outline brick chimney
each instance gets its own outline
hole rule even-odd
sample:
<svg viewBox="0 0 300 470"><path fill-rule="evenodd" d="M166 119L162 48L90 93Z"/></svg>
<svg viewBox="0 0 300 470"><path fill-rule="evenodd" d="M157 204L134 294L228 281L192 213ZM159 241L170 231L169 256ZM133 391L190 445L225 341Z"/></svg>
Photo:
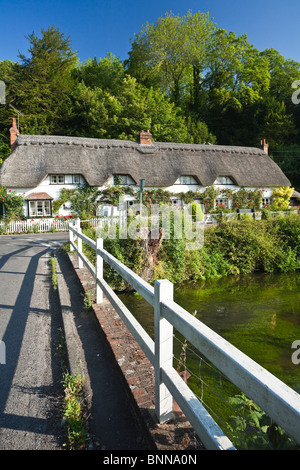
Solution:
<svg viewBox="0 0 300 470"><path fill-rule="evenodd" d="M260 147L267 155L268 153L268 151L269 145L267 144L265 139L263 139L264 140L261 140Z"/></svg>
<svg viewBox="0 0 300 470"><path fill-rule="evenodd" d="M19 134L19 132L16 125L16 120L14 117L12 120L12 126L10 129L10 139L11 151L13 151L15 147L15 143L17 138Z"/></svg>
<svg viewBox="0 0 300 470"><path fill-rule="evenodd" d="M139 137L139 143L143 145L151 145L152 143L152 135L148 129L147 132L141 131Z"/></svg>

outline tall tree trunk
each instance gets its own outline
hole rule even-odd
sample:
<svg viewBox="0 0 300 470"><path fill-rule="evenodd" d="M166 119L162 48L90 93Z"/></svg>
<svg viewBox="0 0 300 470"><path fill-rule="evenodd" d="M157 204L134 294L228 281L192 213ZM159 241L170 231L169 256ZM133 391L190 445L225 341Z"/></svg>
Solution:
<svg viewBox="0 0 300 470"><path fill-rule="evenodd" d="M193 77L192 98L192 109L195 113L199 112L200 100L200 68L199 63L197 64L193 64Z"/></svg>

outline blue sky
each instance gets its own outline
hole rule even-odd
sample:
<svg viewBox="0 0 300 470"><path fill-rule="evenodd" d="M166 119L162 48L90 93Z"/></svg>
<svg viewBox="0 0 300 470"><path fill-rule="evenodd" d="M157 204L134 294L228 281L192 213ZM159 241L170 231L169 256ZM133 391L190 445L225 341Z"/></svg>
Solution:
<svg viewBox="0 0 300 470"><path fill-rule="evenodd" d="M27 55L29 43L24 37L34 31L39 37L41 28L47 29L51 25L56 25L62 33L70 36L73 50L77 52L81 63L90 58L103 58L109 51L122 60L126 59L131 46L130 41L146 22L154 23L157 18L171 11L182 16L190 9L193 13L200 11L209 13L219 27L240 34L247 33L249 41L260 50L272 47L279 51L286 59L291 58L300 62L300 47L299 20L300 0L253 0L249 1L239 0L159 0L144 2L136 0L88 0L84 1L74 0L22 0L6 1L0 0L0 60L8 59L17 62L18 51Z"/></svg>

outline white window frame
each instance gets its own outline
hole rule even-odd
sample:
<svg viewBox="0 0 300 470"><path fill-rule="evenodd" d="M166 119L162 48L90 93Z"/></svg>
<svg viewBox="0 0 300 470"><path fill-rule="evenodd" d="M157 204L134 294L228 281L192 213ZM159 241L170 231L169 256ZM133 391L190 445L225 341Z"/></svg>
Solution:
<svg viewBox="0 0 300 470"><path fill-rule="evenodd" d="M187 185L198 185L198 183L194 177L195 176L189 175L181 175L175 182L174 184Z"/></svg>
<svg viewBox="0 0 300 470"><path fill-rule="evenodd" d="M272 201L271 202L271 197L264 197L266 198L262 198L262 206L264 207L265 205L269 205L267 206L271 205Z"/></svg>
<svg viewBox="0 0 300 470"><path fill-rule="evenodd" d="M230 177L228 176L218 176L215 182L216 184L227 185L234 185L234 183Z"/></svg>
<svg viewBox="0 0 300 470"><path fill-rule="evenodd" d="M120 178L121 179L121 183L119 183L120 185L125 186L131 185L135 184L135 183L131 177L130 175L126 174L114 174L113 177L113 184L115 185L117 184L115 181L116 178Z"/></svg>
<svg viewBox="0 0 300 470"><path fill-rule="evenodd" d="M218 197L216 200L216 206L220 205L224 205L224 208L227 208L228 206L228 198L226 197Z"/></svg>
<svg viewBox="0 0 300 470"><path fill-rule="evenodd" d="M49 199L47 200L42 200L36 199L38 200L30 200L28 206L28 212L29 218L51 217L52 213L51 201Z"/></svg>
<svg viewBox="0 0 300 470"><path fill-rule="evenodd" d="M65 175L61 174L57 174L59 175L50 175L50 184L64 184L65 182Z"/></svg>
<svg viewBox="0 0 300 470"><path fill-rule="evenodd" d="M74 175L72 175L72 183L75 184L80 184L80 175L78 174Z"/></svg>

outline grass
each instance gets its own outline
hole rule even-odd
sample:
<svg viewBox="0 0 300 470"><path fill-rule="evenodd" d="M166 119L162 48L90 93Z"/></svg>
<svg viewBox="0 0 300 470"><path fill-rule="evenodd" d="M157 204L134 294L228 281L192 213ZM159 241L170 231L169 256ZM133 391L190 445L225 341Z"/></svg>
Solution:
<svg viewBox="0 0 300 470"><path fill-rule="evenodd" d="M58 282L57 277L56 266L56 262L55 255L54 257L52 253L52 257L50 258L50 262L52 273L52 285L54 290L57 290L57 284Z"/></svg>
<svg viewBox="0 0 300 470"><path fill-rule="evenodd" d="M75 375L73 376L66 372L63 377L62 381L64 390L64 408L63 413L66 423L67 444L68 450L81 450L85 449L88 437L85 422L85 410L82 387L83 387L84 379L79 375Z"/></svg>

